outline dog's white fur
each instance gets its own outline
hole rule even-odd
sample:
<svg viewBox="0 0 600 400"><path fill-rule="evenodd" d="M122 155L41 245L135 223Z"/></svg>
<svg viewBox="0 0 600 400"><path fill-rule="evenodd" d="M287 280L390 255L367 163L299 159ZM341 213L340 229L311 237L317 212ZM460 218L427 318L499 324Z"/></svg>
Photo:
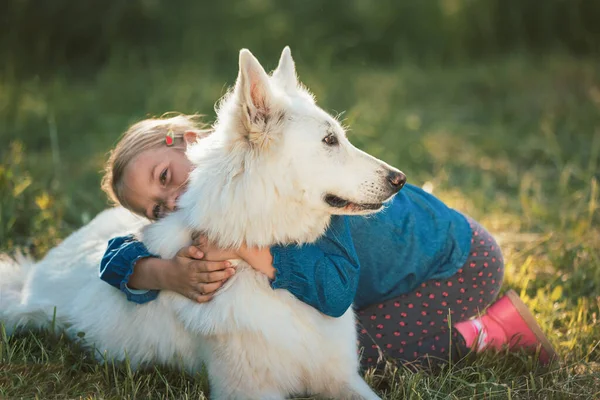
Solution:
<svg viewBox="0 0 600 400"><path fill-rule="evenodd" d="M277 69L270 77L248 50L240 52L240 71L235 87L219 105L214 134L188 149L188 156L196 168L190 175L188 190L181 197L178 211L151 225L121 208L105 211L54 249L41 261L29 269L9 261L0 262L0 319L9 331L18 326L32 328L48 327L52 321L72 337L94 347L100 358L128 359L134 368L146 363L160 363L197 371L205 362L208 368L212 399L281 399L293 394L317 394L343 399L378 399L359 375L354 315L351 309L339 318L328 317L298 300L286 290L272 290L267 278L242 262L237 263L237 272L209 303L197 304L173 292L163 291L157 300L143 305L128 302L123 294L98 279L98 266L109 238L138 231L150 251L171 258L181 247L190 244L190 232L201 231L221 247L234 247L244 243L251 246L268 246L279 243L305 243L315 241L326 230L332 214L367 213L351 207L335 208L324 202L324 195L333 194L357 204L384 203L395 193L385 178L393 168L353 147L338 122L318 107L309 92L298 83L290 50L285 48ZM340 144L329 147L322 139L334 134Z"/></svg>

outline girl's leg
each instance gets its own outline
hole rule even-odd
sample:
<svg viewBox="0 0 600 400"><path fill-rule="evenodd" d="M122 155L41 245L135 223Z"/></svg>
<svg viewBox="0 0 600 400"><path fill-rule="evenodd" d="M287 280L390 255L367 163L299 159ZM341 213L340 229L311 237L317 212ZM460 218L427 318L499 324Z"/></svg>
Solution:
<svg viewBox="0 0 600 400"><path fill-rule="evenodd" d="M472 243L468 259L455 275L447 279L427 281L412 292L358 311L360 347L363 347L362 362L364 366L372 366L381 361L383 356L408 362L427 356L439 360L457 360L465 355L469 350L463 338L456 329L451 328L455 323L466 320L481 313L497 296L503 280L504 264L499 247L493 237L474 220L468 218L472 231Z"/></svg>

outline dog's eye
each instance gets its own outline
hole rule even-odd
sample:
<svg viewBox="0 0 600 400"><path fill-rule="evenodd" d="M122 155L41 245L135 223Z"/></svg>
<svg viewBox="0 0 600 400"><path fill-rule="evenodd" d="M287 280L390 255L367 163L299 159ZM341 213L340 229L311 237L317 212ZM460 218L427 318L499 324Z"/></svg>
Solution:
<svg viewBox="0 0 600 400"><path fill-rule="evenodd" d="M339 143L337 138L334 134L330 134L324 138L323 141L323 142L329 146L334 146L338 144Z"/></svg>

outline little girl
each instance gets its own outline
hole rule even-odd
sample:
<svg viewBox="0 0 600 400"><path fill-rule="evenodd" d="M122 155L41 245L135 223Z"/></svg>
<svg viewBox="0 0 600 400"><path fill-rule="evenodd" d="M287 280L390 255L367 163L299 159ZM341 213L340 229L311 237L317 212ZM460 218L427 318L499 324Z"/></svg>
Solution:
<svg viewBox="0 0 600 400"><path fill-rule="evenodd" d="M377 366L384 358L405 362L429 360L458 360L472 350L478 352L489 348L538 349L540 362L547 363L555 356L555 352L523 302L511 291L484 311L498 295L503 280L504 266L501 252L493 237L475 221L448 207L433 196L408 183L395 197L385 210L368 218L334 216L324 236L313 244L282 246L263 248L217 249L201 237L196 240L197 245L182 249L172 260L163 260L149 253L143 244L131 236L112 239L101 263L100 278L124 292L130 302L143 303L154 300L162 289L175 291L199 302L209 301L212 295L235 271L224 259L242 259L269 277L273 288L288 290L299 299L331 317L339 317L353 304L357 310L363 366ZM202 130L192 117L182 115L170 118L144 120L130 127L109 157L102 187L115 202L153 221L176 209L177 199L184 190L192 166L185 155L186 146L210 134L209 130Z"/></svg>

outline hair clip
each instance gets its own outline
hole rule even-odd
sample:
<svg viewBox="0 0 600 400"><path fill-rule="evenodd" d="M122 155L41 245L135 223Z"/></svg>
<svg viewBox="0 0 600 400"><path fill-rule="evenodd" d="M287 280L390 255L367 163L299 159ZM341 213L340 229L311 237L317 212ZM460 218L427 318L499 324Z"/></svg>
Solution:
<svg viewBox="0 0 600 400"><path fill-rule="evenodd" d="M174 133L170 128L168 132L166 135L165 140L165 144L170 147L171 146L173 145L175 141L175 137Z"/></svg>

